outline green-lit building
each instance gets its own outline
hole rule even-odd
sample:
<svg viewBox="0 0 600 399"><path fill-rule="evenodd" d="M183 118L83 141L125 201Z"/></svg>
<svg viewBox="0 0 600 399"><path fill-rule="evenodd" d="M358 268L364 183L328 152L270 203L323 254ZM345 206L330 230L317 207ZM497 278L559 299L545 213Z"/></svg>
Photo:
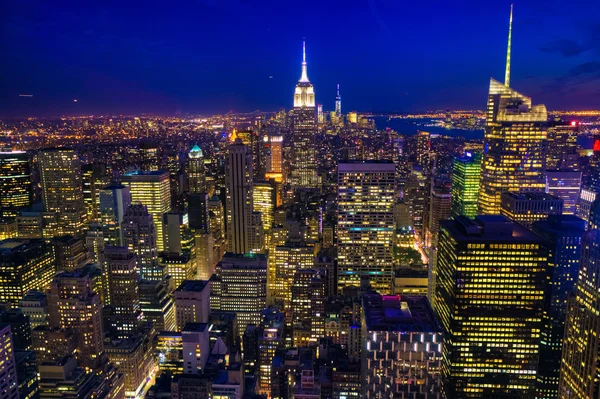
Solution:
<svg viewBox="0 0 600 399"><path fill-rule="evenodd" d="M452 207L451 212L453 216L466 216L473 219L477 214L478 200L481 171L481 154L466 152L464 156L459 158L455 158L453 165L452 186Z"/></svg>

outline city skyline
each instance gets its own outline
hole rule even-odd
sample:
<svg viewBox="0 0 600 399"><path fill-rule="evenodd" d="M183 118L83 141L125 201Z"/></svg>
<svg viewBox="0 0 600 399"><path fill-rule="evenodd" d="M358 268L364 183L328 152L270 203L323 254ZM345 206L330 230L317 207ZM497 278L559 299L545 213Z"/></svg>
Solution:
<svg viewBox="0 0 600 399"><path fill-rule="evenodd" d="M269 7L269 1L251 6L236 2L201 2L183 12L167 12L151 7L137 8L133 2L122 9L95 10L92 6L46 8L42 3L36 8L14 6L8 10L2 47L13 61L2 66L2 75L12 77L4 86L0 100L4 116L41 116L150 113L168 115L179 113L208 114L222 112L274 111L288 107L301 56L300 45L304 37L307 42L307 60L318 96L315 101L329 111L335 109L336 85L340 84L346 110L373 111L409 111L431 109L480 109L489 76L501 79L506 43L509 1L487 6L468 1L460 5L436 5L430 10L416 4L402 7L372 0L352 7L335 2L317 6L309 2L294 13L285 7ZM513 62L513 86L537 99L551 109L589 109L600 84L597 38L600 27L572 7L564 8L557 2L533 2L515 5L512 54ZM122 19L133 13L138 16L128 29L121 26ZM332 17L341 10L340 23L324 24L326 17ZM297 29L290 30L287 23L297 21L307 21ZM188 18L203 16L187 27ZM211 14L223 17L223 21L210 20ZM597 5L589 2L589 16ZM309 19L311 10L322 10Z"/></svg>

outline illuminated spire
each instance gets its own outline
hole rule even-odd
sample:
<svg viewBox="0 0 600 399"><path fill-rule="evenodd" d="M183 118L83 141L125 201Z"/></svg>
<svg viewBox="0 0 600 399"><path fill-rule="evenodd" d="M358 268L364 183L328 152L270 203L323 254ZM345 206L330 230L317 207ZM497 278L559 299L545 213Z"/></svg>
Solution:
<svg viewBox="0 0 600 399"><path fill-rule="evenodd" d="M506 87L510 87L510 72L511 50L511 44L512 30L513 8L513 4L511 4L510 18L509 27L508 41L507 54L506 62L505 79L504 83Z"/></svg>
<svg viewBox="0 0 600 399"><path fill-rule="evenodd" d="M309 82L309 80L307 74L306 52L305 47L305 42L303 39L303 53L302 72L301 77L299 81L300 82Z"/></svg>
<svg viewBox="0 0 600 399"><path fill-rule="evenodd" d="M340 90L340 86L341 85L337 84L337 92L335 104L335 112L337 117L340 118L341 118L341 101Z"/></svg>

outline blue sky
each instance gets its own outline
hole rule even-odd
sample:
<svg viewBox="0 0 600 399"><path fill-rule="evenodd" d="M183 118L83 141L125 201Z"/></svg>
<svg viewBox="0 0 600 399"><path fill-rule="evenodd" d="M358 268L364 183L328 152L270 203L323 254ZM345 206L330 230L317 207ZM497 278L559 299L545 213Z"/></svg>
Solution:
<svg viewBox="0 0 600 399"><path fill-rule="evenodd" d="M336 83L341 85L344 110L408 111L447 108L484 108L489 77L503 79L510 1L406 1L398 0L244 1L240 0L55 2L19 0L0 5L0 48L4 57L0 67L0 115L125 114L146 112L170 115L178 112L206 114L229 111L274 110L291 107L294 84L300 76L301 42L306 37L309 76L315 87L318 102L327 110L333 109ZM552 109L600 109L600 1L578 0L568 2L530 0L514 3L512 86ZM32 93L30 99L17 96Z"/></svg>

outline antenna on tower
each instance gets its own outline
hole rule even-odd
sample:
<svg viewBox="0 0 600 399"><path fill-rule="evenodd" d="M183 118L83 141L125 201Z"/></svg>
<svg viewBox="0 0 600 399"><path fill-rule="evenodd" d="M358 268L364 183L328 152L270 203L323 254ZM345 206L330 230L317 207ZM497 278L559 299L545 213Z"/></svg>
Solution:
<svg viewBox="0 0 600 399"><path fill-rule="evenodd" d="M303 37L303 63L306 63L306 53L305 44L305 40Z"/></svg>
<svg viewBox="0 0 600 399"><path fill-rule="evenodd" d="M510 87L510 72L511 50L511 44L512 32L513 10L513 4L511 4L510 16L509 25L508 44L507 49L506 68L505 73L505 79L504 83L506 87Z"/></svg>

